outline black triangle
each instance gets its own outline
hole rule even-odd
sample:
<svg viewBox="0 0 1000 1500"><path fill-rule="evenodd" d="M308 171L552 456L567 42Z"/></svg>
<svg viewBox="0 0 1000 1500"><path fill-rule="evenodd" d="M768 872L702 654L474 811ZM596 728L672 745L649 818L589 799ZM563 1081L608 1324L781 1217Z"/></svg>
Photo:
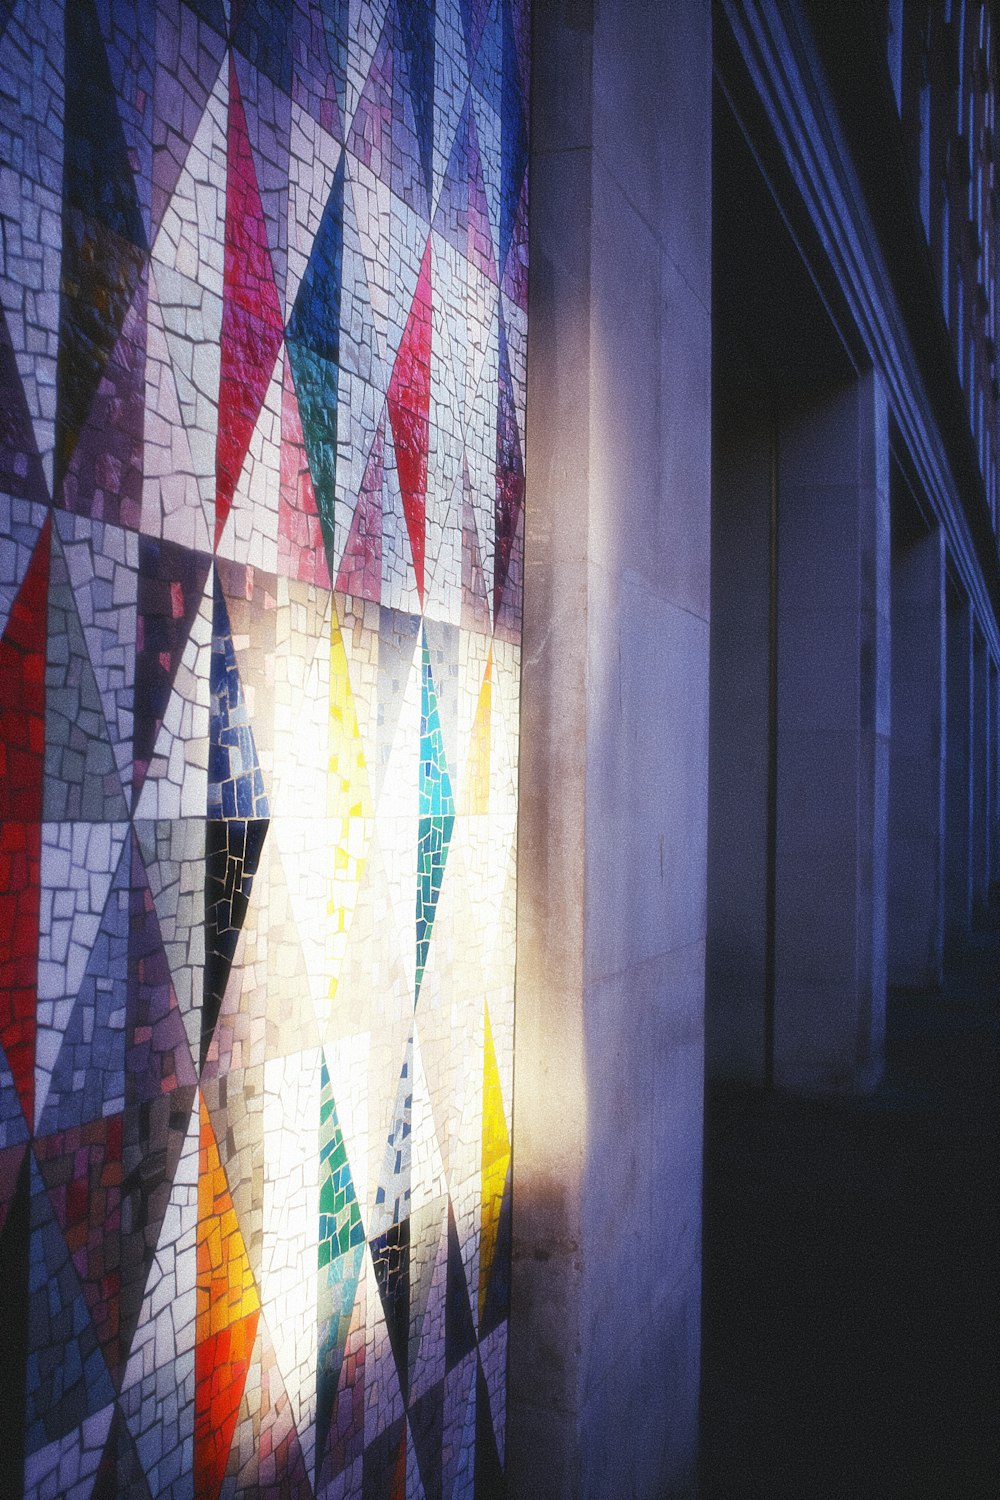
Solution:
<svg viewBox="0 0 1000 1500"><path fill-rule="evenodd" d="M205 959L200 1062L203 1068L215 1030L231 969L239 936L245 922L252 888L269 825L268 819L236 820L211 820L206 822L205 943Z"/></svg>
<svg viewBox="0 0 1000 1500"><path fill-rule="evenodd" d="M410 1222L408 1218L393 1225L369 1244L390 1340L405 1404L408 1390L408 1349L410 1306L409 1266Z"/></svg>
<svg viewBox="0 0 1000 1500"><path fill-rule="evenodd" d="M480 1338L484 1338L508 1317L510 1308L511 1259L512 1237L512 1184L511 1169L509 1165L502 1198L492 1264L490 1270L485 1304L481 1320Z"/></svg>
<svg viewBox="0 0 1000 1500"><path fill-rule="evenodd" d="M476 1393L476 1430L474 1488L475 1500L505 1500L506 1493L493 1426L489 1395L481 1361L477 1358Z"/></svg>
<svg viewBox="0 0 1000 1500"><path fill-rule="evenodd" d="M22 1494L25 1450L25 1427L22 1419L26 1403L28 1338L30 1239L30 1150L25 1150L15 1190L0 1237L0 1279L5 1309L0 1321L0 1368L3 1372L7 1417L0 1449L0 1494L13 1496Z"/></svg>
<svg viewBox="0 0 1000 1500"><path fill-rule="evenodd" d="M45 502L48 497L47 487L21 379L5 315L0 308L0 490L17 498Z"/></svg>
<svg viewBox="0 0 1000 1500"><path fill-rule="evenodd" d="M450 1372L475 1346L476 1341L469 1301L468 1287L459 1242L453 1206L449 1200L448 1243L448 1257L445 1328L446 1369Z"/></svg>

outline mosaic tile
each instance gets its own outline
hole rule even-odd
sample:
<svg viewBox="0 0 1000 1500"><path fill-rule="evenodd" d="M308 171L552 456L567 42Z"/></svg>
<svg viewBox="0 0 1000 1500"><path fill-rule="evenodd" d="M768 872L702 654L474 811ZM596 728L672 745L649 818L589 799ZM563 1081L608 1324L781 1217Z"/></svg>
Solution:
<svg viewBox="0 0 1000 1500"><path fill-rule="evenodd" d="M528 14L523 0L279 0L12 0L0 38L0 1031L0 1278L18 1311L0 1325L0 1358L24 1420L0 1447L0 1491L29 1496L441 1500L501 1493L509 1274L518 715L525 442Z"/></svg>

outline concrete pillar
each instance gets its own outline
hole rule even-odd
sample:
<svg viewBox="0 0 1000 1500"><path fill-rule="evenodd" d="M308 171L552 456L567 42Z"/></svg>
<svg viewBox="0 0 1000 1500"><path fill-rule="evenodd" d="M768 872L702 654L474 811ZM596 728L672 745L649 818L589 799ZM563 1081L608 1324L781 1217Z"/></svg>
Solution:
<svg viewBox="0 0 1000 1500"><path fill-rule="evenodd" d="M606 0L534 6L531 261L524 637L520 791L513 1255L506 1461L513 1500L690 1496L695 1485L700 1337L700 1240L709 632L711 31L708 0Z"/></svg>
<svg viewBox="0 0 1000 1500"><path fill-rule="evenodd" d="M984 639L977 629L974 634L973 655L973 728L972 751L973 758L972 815L972 907L974 916L982 917L988 903L989 883L989 843L988 830L989 806L989 658Z"/></svg>
<svg viewBox="0 0 1000 1500"><path fill-rule="evenodd" d="M972 910L972 801L973 616L968 600L953 595L949 600L947 621L947 723L946 784L946 854L945 887L946 938L949 943L961 942L970 929Z"/></svg>
<svg viewBox="0 0 1000 1500"><path fill-rule="evenodd" d="M940 526L926 533L893 540L891 598L891 729L888 930L890 983L907 987L939 986L943 978L944 908L946 653L945 546Z"/></svg>
<svg viewBox="0 0 1000 1500"><path fill-rule="evenodd" d="M869 374L799 408L783 425L779 444L778 697L776 865L776 981L774 1019L774 1072L780 1087L811 1090L865 1089L878 1082L883 1060L886 974L886 897L890 708L890 556L888 423L884 393L877 376Z"/></svg>

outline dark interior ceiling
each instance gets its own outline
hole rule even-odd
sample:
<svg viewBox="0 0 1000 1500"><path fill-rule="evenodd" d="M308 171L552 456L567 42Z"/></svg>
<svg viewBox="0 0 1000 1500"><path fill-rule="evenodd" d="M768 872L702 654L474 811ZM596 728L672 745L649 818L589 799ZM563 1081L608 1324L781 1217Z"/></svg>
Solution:
<svg viewBox="0 0 1000 1500"><path fill-rule="evenodd" d="M713 129L713 353L715 389L721 396L734 379L743 384L748 378L779 403L841 383L855 368L828 307L718 82L714 94Z"/></svg>

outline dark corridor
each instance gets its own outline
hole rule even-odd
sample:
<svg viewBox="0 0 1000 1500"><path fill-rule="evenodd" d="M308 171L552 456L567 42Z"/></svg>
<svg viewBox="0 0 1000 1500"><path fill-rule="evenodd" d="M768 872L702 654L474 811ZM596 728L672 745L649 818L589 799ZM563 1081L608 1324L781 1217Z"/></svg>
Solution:
<svg viewBox="0 0 1000 1500"><path fill-rule="evenodd" d="M995 898L991 915L950 968L943 992L890 992L886 1080L870 1100L808 1101L718 1087L709 1089L706 1114L702 1426L702 1500L995 1500L1000 1493L1000 905Z"/></svg>

